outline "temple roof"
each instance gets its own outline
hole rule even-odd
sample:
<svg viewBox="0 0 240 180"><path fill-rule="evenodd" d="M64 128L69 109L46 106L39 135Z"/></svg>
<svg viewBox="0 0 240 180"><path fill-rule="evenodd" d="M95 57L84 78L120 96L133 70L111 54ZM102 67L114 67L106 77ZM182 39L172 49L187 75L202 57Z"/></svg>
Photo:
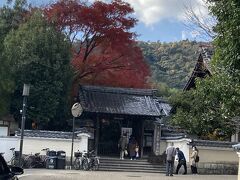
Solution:
<svg viewBox="0 0 240 180"><path fill-rule="evenodd" d="M200 146L213 147L231 148L232 148L232 145L236 144L236 142L220 141L203 140L197 139L193 139L192 142L189 143L189 145L194 146L198 146L196 147Z"/></svg>
<svg viewBox="0 0 240 180"><path fill-rule="evenodd" d="M157 117L162 115L166 115L168 112L168 108L165 102L160 102L155 96L156 90L150 89L144 89L122 88L105 87L99 86L80 86L79 95L80 104L82 105L84 112L104 113L115 114L131 115L146 116L153 116Z"/></svg>
<svg viewBox="0 0 240 180"><path fill-rule="evenodd" d="M197 62L189 79L184 88L184 90L190 90L191 88L195 88L195 79L198 78L205 78L207 76L211 76L212 72L211 74L210 64L211 58L213 54L213 48L210 46L201 46L200 49L200 53Z"/></svg>

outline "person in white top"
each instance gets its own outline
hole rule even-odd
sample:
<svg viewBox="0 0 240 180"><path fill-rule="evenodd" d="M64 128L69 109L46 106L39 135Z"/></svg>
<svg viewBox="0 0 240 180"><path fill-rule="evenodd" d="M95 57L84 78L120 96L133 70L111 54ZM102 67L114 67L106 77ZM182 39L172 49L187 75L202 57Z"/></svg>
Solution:
<svg viewBox="0 0 240 180"><path fill-rule="evenodd" d="M192 174L198 174L197 167L197 162L199 161L196 161L197 157L199 153L199 152L196 146L193 146L192 151L190 158L190 163Z"/></svg>

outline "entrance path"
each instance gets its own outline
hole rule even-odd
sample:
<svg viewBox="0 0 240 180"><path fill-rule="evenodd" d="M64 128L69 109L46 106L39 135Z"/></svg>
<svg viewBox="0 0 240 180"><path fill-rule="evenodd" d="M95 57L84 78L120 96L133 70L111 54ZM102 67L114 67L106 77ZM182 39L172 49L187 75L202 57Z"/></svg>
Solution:
<svg viewBox="0 0 240 180"><path fill-rule="evenodd" d="M124 172L120 172L88 171L64 170L58 170L36 169L26 169L24 174L19 177L20 180L44 180L42 179L51 180L75 180L79 179L84 180L237 180L237 176L235 175L189 175L176 175L172 177L166 176L164 174L150 173L140 173Z"/></svg>

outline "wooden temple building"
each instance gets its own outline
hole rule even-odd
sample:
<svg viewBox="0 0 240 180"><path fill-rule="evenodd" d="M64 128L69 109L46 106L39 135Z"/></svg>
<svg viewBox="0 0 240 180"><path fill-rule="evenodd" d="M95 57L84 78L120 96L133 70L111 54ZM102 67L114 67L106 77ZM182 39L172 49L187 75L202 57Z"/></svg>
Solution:
<svg viewBox="0 0 240 180"><path fill-rule="evenodd" d="M190 77L184 88L184 91L190 90L191 88L195 88L195 82L196 78L204 78L208 76L211 76L212 73L210 67L210 61L213 54L213 50L211 46L208 45L208 46L205 45L200 47L200 51L196 64Z"/></svg>
<svg viewBox="0 0 240 180"><path fill-rule="evenodd" d="M159 152L161 129L161 118L167 116L170 110L170 106L166 102L161 100L155 96L156 90L148 89L119 88L95 86L80 86L79 93L79 101L83 109L83 113L77 121L79 127L85 128L90 132L91 136L89 140L89 150L94 149L97 154L110 156L119 155L118 145L118 141L122 133L127 133L127 137L134 136L136 139L140 148L140 156L146 156L151 153Z"/></svg>

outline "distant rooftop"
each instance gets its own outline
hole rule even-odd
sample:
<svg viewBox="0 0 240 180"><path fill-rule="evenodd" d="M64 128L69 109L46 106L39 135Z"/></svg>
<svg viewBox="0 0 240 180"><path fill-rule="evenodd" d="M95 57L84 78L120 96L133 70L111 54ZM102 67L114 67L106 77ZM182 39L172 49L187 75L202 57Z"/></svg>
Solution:
<svg viewBox="0 0 240 180"><path fill-rule="evenodd" d="M211 76L212 72L211 73L210 63L213 53L213 47L210 45L202 45L204 46L200 46L200 51L199 56L197 60L196 64L189 79L184 88L184 90L190 90L191 88L195 88L195 79L198 78L204 78L207 76Z"/></svg>

